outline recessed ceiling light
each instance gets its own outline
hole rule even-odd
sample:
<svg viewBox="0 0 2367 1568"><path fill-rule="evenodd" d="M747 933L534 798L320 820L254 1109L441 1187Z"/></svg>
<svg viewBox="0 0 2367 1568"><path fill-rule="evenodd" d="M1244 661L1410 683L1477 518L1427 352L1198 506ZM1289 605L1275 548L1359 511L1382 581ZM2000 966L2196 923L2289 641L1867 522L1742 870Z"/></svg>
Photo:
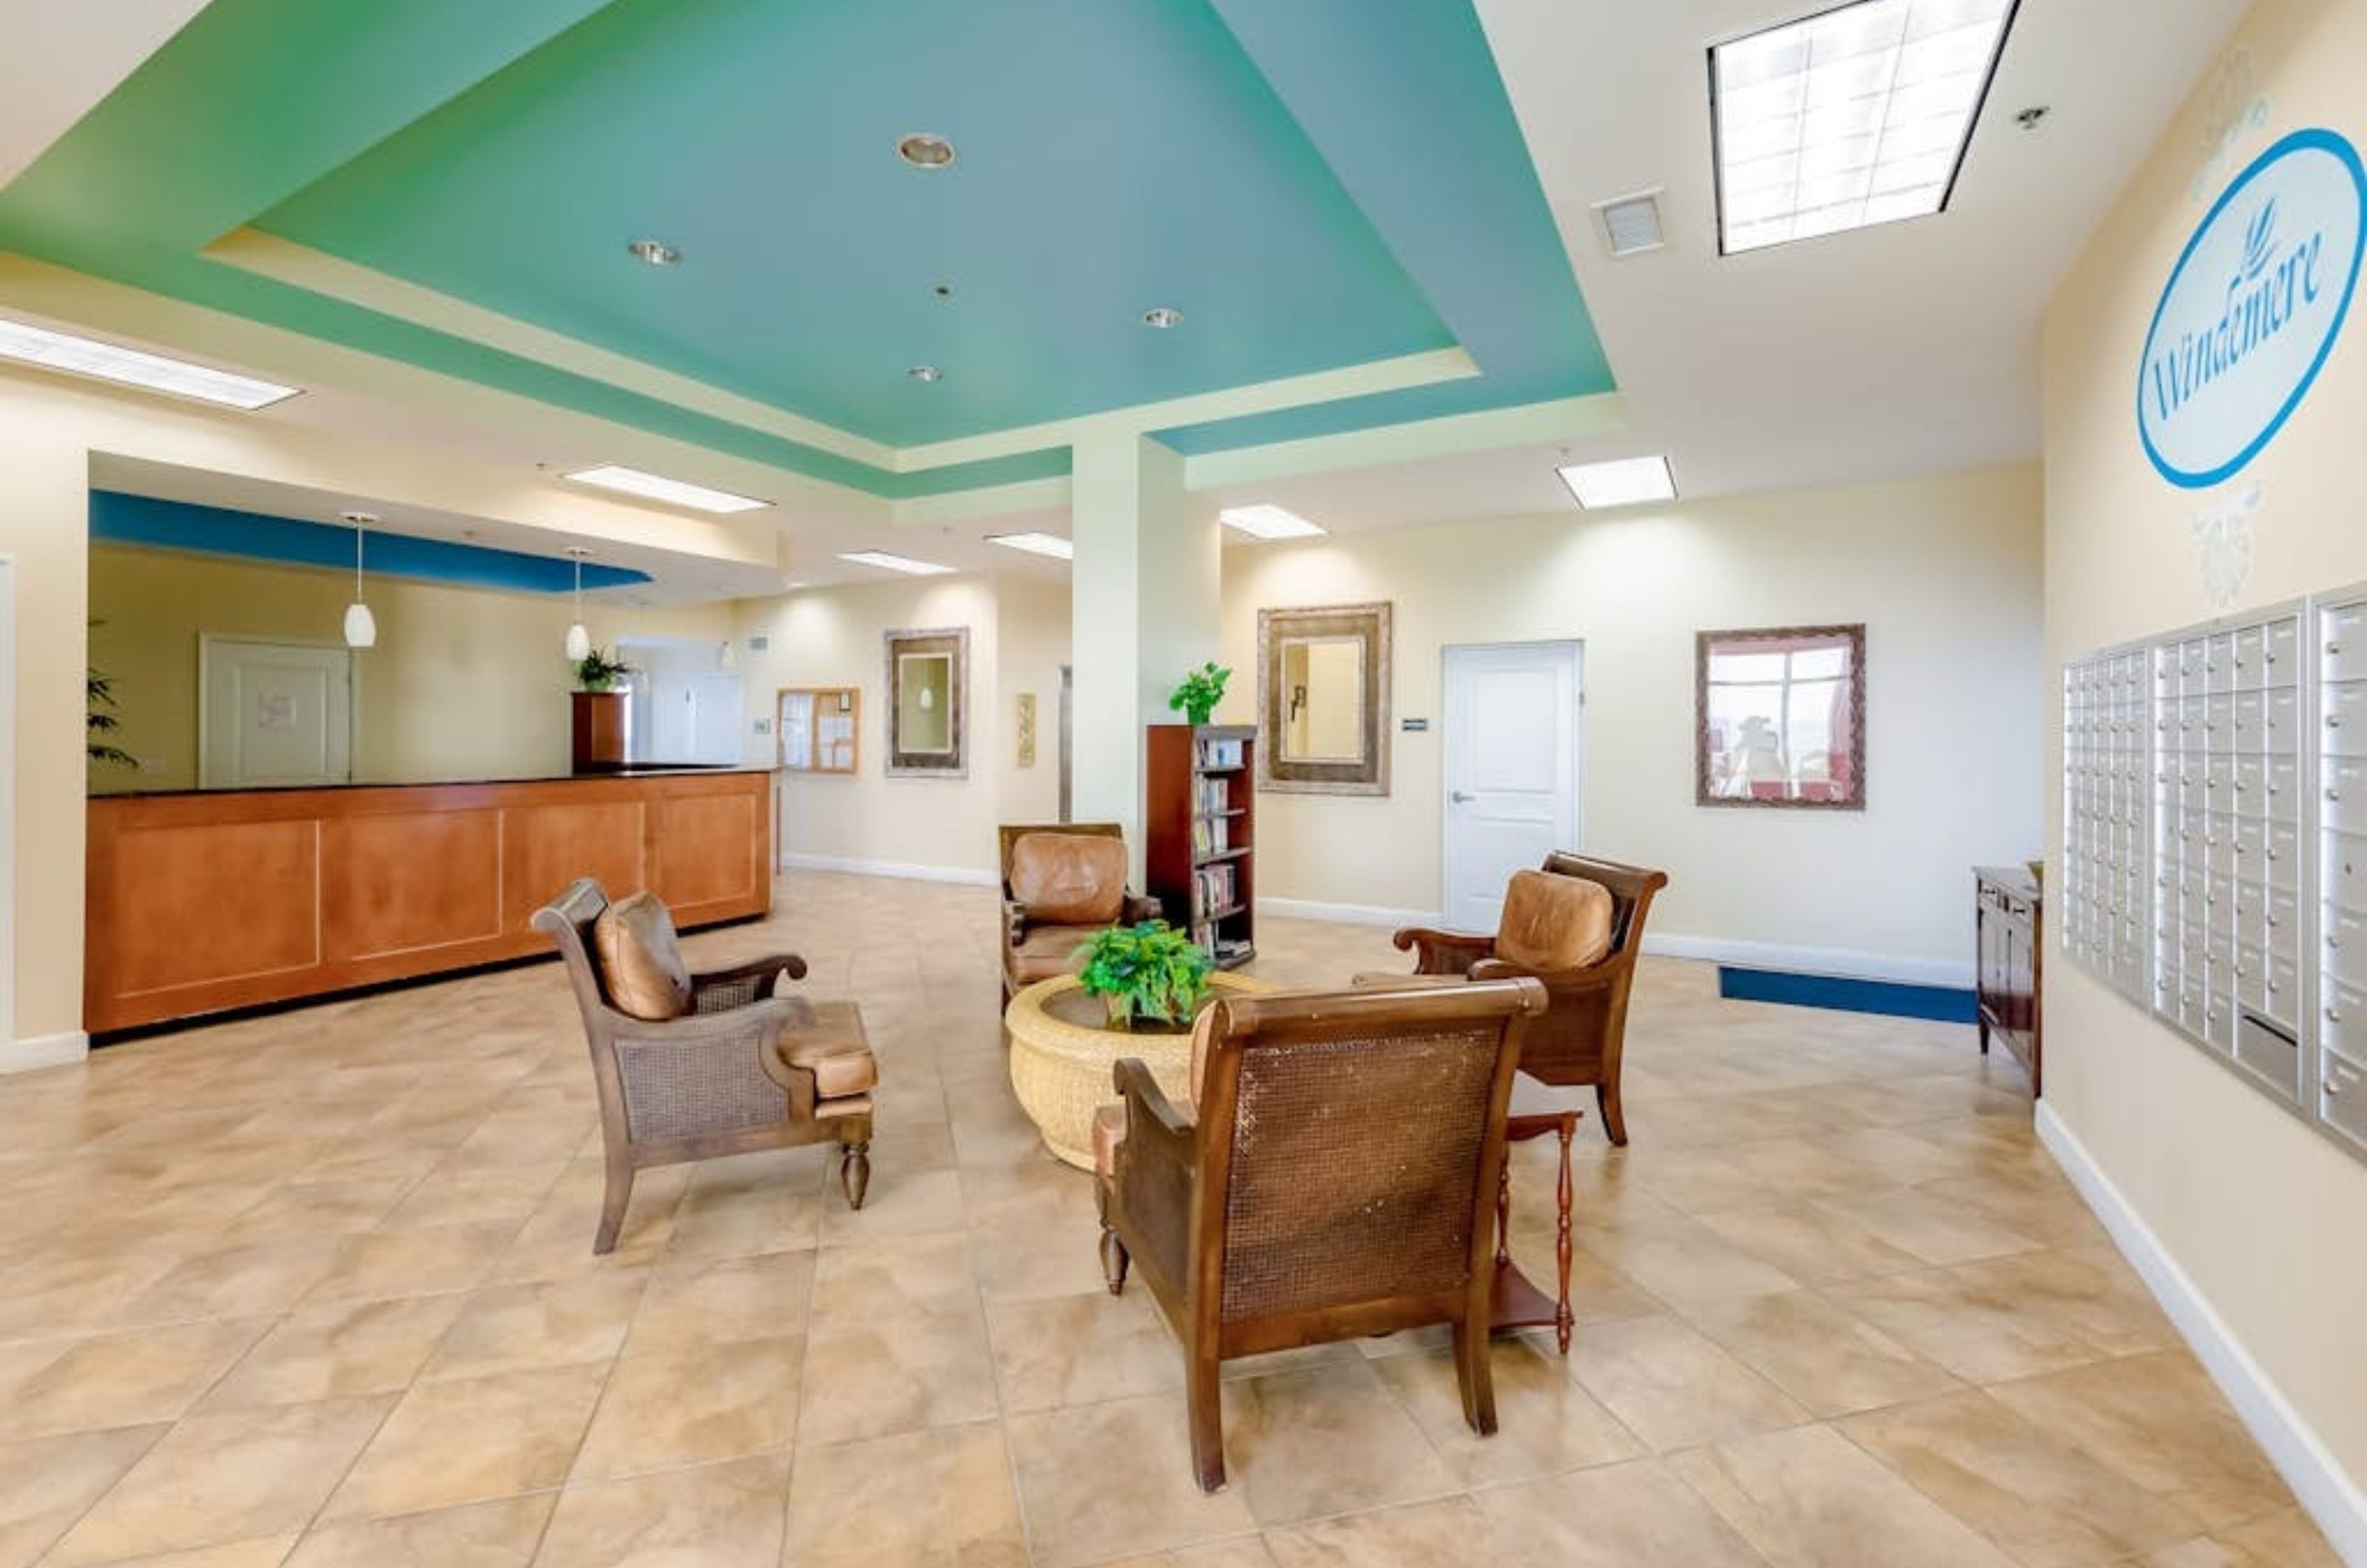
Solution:
<svg viewBox="0 0 2367 1568"><path fill-rule="evenodd" d="M925 383L934 383L943 379L944 372L939 367L924 364L912 367L908 371L908 376L914 380Z"/></svg>
<svg viewBox="0 0 2367 1568"><path fill-rule="evenodd" d="M1184 315L1180 310L1169 307L1157 307L1145 311L1143 318L1144 323L1155 329L1164 330L1171 329L1180 324Z"/></svg>
<svg viewBox="0 0 2367 1568"><path fill-rule="evenodd" d="M938 170L953 165L957 155L954 146L946 138L930 133L914 133L901 137L897 145L897 154L907 165L925 170Z"/></svg>
<svg viewBox="0 0 2367 1568"><path fill-rule="evenodd" d="M1322 527L1276 505L1261 503L1220 511L1220 521L1227 526L1261 540L1266 540L1321 536L1327 532Z"/></svg>
<svg viewBox="0 0 2367 1568"><path fill-rule="evenodd" d="M839 558L854 563L915 576L941 575L953 572L956 569L943 564L926 561L882 551L865 550L841 553Z"/></svg>
<svg viewBox="0 0 2367 1568"><path fill-rule="evenodd" d="M0 321L0 357L44 368L250 412L298 396L299 389L187 362L15 321Z"/></svg>
<svg viewBox="0 0 2367 1568"><path fill-rule="evenodd" d="M1665 248L1665 236L1659 205L1660 191L1655 189L1595 204L1593 209L1613 257L1624 258Z"/></svg>
<svg viewBox="0 0 2367 1568"><path fill-rule="evenodd" d="M987 536L985 542L1035 554L1066 560L1073 558L1073 545L1070 539L1040 532L1030 531L1003 535Z"/></svg>
<svg viewBox="0 0 2367 1568"><path fill-rule="evenodd" d="M682 260L682 253L676 248L656 239L645 238L630 242L627 249L634 258L654 266L668 267L677 265Z"/></svg>
<svg viewBox="0 0 2367 1568"><path fill-rule="evenodd" d="M1854 0L1835 9L1713 47L1710 53L1721 245L1725 254L1939 212L1946 206L2014 16L2017 0Z"/></svg>
<svg viewBox="0 0 2367 1568"><path fill-rule="evenodd" d="M1562 467L1557 470L1580 506L1590 509L1603 509L1651 502L1674 500L1677 492L1666 456L1654 456L1602 461Z"/></svg>
<svg viewBox="0 0 2367 1568"><path fill-rule="evenodd" d="M772 502L674 479L619 465L603 465L565 474L564 478L577 483L705 512L728 514L764 508Z"/></svg>

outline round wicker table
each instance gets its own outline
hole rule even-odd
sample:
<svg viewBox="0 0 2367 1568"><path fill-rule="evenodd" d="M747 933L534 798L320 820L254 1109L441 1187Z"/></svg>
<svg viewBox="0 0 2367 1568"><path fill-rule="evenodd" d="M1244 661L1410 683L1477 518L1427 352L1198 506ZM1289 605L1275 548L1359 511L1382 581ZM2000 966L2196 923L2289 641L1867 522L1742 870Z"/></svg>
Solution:
<svg viewBox="0 0 2367 1568"><path fill-rule="evenodd" d="M1048 1149L1063 1162L1089 1171L1093 1168L1092 1125L1096 1108L1118 1100L1111 1080L1115 1063L1128 1056L1143 1060L1166 1095L1181 1104L1188 1100L1190 1045L1189 1030L1117 1030L1103 1021L1101 999L1085 992L1075 976L1059 976L1030 985L1014 996L1004 1018L1011 1037L1010 1073L1018 1100L1040 1130ZM1269 992L1277 987L1248 976L1219 971L1209 976L1212 994Z"/></svg>

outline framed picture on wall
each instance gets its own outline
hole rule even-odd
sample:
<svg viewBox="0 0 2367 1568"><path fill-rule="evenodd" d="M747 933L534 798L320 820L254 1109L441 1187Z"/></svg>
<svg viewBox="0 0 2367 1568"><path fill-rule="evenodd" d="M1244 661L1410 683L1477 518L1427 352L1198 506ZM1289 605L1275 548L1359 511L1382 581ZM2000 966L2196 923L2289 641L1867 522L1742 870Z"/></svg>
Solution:
<svg viewBox="0 0 2367 1568"><path fill-rule="evenodd" d="M889 697L886 774L894 777L967 778L967 701L968 627L890 630L883 635Z"/></svg>
<svg viewBox="0 0 2367 1568"><path fill-rule="evenodd" d="M1855 625L1698 632L1696 653L1696 804L1702 807L1862 811L1864 807L1864 626Z"/></svg>

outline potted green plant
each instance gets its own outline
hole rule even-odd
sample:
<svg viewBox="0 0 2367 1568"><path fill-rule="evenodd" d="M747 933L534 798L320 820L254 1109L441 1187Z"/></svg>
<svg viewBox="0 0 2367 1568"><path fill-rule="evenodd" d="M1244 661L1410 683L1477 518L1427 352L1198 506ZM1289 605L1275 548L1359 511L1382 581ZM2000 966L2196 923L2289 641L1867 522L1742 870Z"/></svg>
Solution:
<svg viewBox="0 0 2367 1568"><path fill-rule="evenodd" d="M1207 990L1212 961L1186 933L1159 919L1104 930L1080 949L1080 980L1086 991L1102 998L1112 1027L1131 1029L1146 1022L1175 1027L1189 1024Z"/></svg>
<svg viewBox="0 0 2367 1568"><path fill-rule="evenodd" d="M575 664L575 676L579 690L589 693L605 693L612 691L617 683L630 673L629 667L609 650L595 648Z"/></svg>
<svg viewBox="0 0 2367 1568"><path fill-rule="evenodd" d="M1184 711L1188 722L1195 727L1208 724L1222 697L1231 671L1211 660L1199 669L1190 671L1171 695L1169 705L1171 711Z"/></svg>

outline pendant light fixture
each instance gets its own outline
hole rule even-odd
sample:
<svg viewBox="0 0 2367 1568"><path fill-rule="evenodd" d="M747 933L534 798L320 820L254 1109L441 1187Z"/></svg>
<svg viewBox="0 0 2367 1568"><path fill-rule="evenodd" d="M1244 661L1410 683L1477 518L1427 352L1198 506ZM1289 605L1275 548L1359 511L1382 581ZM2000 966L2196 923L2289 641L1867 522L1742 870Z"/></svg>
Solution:
<svg viewBox="0 0 2367 1568"><path fill-rule="evenodd" d="M593 553L582 547L568 547L565 551L574 561L574 618L567 629L563 646L565 657L572 661L579 663L592 653L594 647L583 616L583 561Z"/></svg>
<svg viewBox="0 0 2367 1568"><path fill-rule="evenodd" d="M380 522L375 514L356 511L341 513L342 519L353 526L356 549L356 587L354 600L345 611L343 628L344 641L349 649L363 649L374 647L377 639L375 618L363 598L364 565L364 535L366 528Z"/></svg>

